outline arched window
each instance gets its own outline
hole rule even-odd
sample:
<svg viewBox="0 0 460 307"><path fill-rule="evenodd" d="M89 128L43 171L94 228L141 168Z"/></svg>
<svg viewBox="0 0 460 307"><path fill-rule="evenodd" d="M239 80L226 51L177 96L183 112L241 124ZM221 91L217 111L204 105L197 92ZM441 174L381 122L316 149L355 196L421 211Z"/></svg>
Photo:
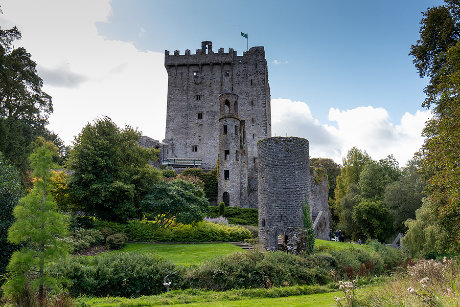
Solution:
<svg viewBox="0 0 460 307"><path fill-rule="evenodd" d="M223 113L230 113L230 103L227 99L224 104L225 106L225 112Z"/></svg>

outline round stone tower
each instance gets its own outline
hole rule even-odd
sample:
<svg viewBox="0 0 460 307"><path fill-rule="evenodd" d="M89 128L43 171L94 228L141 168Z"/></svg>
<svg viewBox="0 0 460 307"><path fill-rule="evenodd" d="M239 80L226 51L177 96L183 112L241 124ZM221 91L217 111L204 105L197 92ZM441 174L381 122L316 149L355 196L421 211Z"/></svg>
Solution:
<svg viewBox="0 0 460 307"><path fill-rule="evenodd" d="M308 140L302 138L292 137L271 137L258 142L259 167L258 174L259 188L258 192L259 214L259 242L263 244L267 250L278 250L278 238L281 234L282 243L289 245L295 230L303 228L303 207L309 196L310 183L309 180L310 175L309 168L309 145Z"/></svg>
<svg viewBox="0 0 460 307"><path fill-rule="evenodd" d="M239 207L248 207L247 198L247 151L245 129L245 121L238 118L238 95L231 93L224 93L219 96L220 107L219 130L219 152L218 167L219 171L218 186L218 202L224 202L226 206Z"/></svg>

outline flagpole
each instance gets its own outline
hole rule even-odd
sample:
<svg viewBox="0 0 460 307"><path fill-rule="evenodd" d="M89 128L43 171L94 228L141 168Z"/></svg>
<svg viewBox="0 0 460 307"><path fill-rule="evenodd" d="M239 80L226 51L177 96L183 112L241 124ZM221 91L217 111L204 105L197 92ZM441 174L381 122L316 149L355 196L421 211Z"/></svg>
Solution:
<svg viewBox="0 0 460 307"><path fill-rule="evenodd" d="M246 36L247 40L247 52L248 50L248 40L249 34L247 32L247 38Z"/></svg>

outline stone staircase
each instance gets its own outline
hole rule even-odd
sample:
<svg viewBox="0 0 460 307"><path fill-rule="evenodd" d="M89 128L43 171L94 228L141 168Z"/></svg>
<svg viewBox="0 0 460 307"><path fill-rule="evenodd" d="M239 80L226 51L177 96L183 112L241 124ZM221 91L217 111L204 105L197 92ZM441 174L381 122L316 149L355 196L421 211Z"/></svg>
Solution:
<svg viewBox="0 0 460 307"><path fill-rule="evenodd" d="M254 248L253 246L246 243L240 242L230 242L233 244L245 250L253 250Z"/></svg>

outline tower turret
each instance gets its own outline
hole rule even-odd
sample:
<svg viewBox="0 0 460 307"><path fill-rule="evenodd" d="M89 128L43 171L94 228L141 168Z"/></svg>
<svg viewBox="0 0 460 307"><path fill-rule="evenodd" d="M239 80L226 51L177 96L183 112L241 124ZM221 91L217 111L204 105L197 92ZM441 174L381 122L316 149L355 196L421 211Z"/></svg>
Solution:
<svg viewBox="0 0 460 307"><path fill-rule="evenodd" d="M247 153L245 121L238 118L238 95L231 93L224 93L219 96L220 109L219 128L219 167L218 202L224 202L227 206L248 207L247 180Z"/></svg>

